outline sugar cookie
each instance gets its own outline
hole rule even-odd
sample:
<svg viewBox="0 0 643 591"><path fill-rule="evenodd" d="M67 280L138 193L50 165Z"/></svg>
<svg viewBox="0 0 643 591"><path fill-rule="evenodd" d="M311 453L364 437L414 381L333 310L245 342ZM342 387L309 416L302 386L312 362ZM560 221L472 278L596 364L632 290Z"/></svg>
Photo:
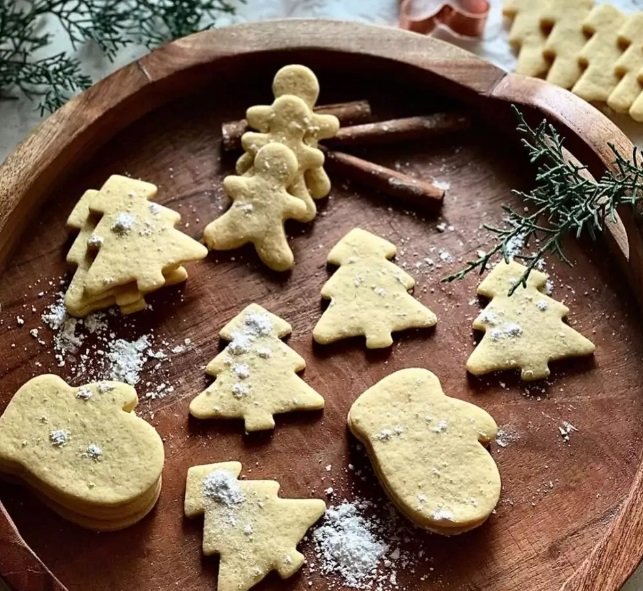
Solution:
<svg viewBox="0 0 643 591"><path fill-rule="evenodd" d="M502 262L497 265L478 287L478 294L493 299L472 324L474 329L484 331L483 337L467 361L467 370L474 375L480 375L495 371L520 368L522 380L536 380L548 377L550 373L549 361L570 357L589 355L594 351L594 344L561 320L570 312L566 306L543 293L548 275L535 270L531 272L527 280L527 287L519 286L510 297L507 292L520 280L526 269L523 265L513 261L509 264Z"/></svg>
<svg viewBox="0 0 643 591"><path fill-rule="evenodd" d="M643 90L642 86L638 79L639 72L643 69L643 13L639 12L628 16L618 31L618 41L621 46L626 48L614 65L615 71L620 80L609 96L607 102L608 106L617 112L624 113L630 112L631 108ZM638 114L638 108L633 111Z"/></svg>
<svg viewBox="0 0 643 591"><path fill-rule="evenodd" d="M496 423L490 415L473 404L446 396L437 377L428 370L413 368L398 371L386 377L364 392L353 404L348 415L348 424L351 431L365 446L381 484L396 506L417 525L443 535L455 535L478 527L488 518L498 502L501 489L500 475L492 457L483 447L495 438L497 431Z"/></svg>
<svg viewBox="0 0 643 591"><path fill-rule="evenodd" d="M275 428L274 414L300 410L318 410L324 408L324 399L301 379L296 373L306 368L304 359L280 340L291 333L291 326L285 321L256 304L250 304L220 331L220 336L231 343L207 365L206 371L216 378L215 382L193 400L190 405L190 413L197 418L244 418L246 432Z"/></svg>
<svg viewBox="0 0 643 591"><path fill-rule="evenodd" d="M271 571L275 569L282 578L290 577L301 567L306 558L295 548L307 531L325 513L325 502L318 499L287 499L278 497L279 485L276 481L238 480L242 466L238 461L191 467L188 472L185 499L185 513L188 518L204 515L203 553L207 556L215 554L220 555L217 591L246 591L263 579Z"/></svg>
<svg viewBox="0 0 643 591"><path fill-rule="evenodd" d="M19 389L0 418L0 473L13 477L27 484L53 509L66 518L86 527L102 530L120 529L140 520L152 509L159 495L164 457L163 444L156 430L132 411L138 401L135 390L131 386L117 382L100 382L72 388L56 375L41 375L30 380Z"/></svg>
<svg viewBox="0 0 643 591"><path fill-rule="evenodd" d="M306 222L308 216L305 203L287 190L297 173L297 161L291 150L282 144L273 143L265 146L257 153L252 176L227 176L224 180L224 189L233 201L231 206L223 215L207 225L204 231L204 240L209 248L217 250L234 249L251 242L262 262L272 269L278 271L290 270L294 263L294 256L288 244L283 224L288 218Z"/></svg>
<svg viewBox="0 0 643 591"><path fill-rule="evenodd" d="M365 335L367 348L383 348L393 345L392 333L414 327L430 327L437 323L436 315L407 293L415 284L413 278L389 260L395 256L396 247L390 242L357 227L343 237L328 254L327 262L340 267L322 288L321 297L332 300L313 330L313 338L317 343L326 344L349 337Z"/></svg>
<svg viewBox="0 0 643 591"><path fill-rule="evenodd" d="M550 65L543 55L543 51L546 40L546 36L541 25L541 12L545 2L530 0L505 0L502 11L504 16L511 20L509 36L509 42L518 52L516 72L523 75L538 77L544 77Z"/></svg>

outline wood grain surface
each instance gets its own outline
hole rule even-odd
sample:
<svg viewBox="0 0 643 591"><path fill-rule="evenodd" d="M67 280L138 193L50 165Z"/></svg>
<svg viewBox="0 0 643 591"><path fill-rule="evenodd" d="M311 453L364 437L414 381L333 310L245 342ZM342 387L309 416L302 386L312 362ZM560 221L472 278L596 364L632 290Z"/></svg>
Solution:
<svg viewBox="0 0 643 591"><path fill-rule="evenodd" d="M413 568L399 569L400 589L524 591L615 591L639 561L643 540L640 458L643 412L639 373L643 350L637 301L635 262L640 262L635 217L623 211L623 231L605 246L574 242L567 245L576 265L571 269L553 260L545 268L554 276L554 296L571 307L570 323L597 343L595 359L556 363L550 381L525 387L512 373L472 380L463 367L475 341L470 324L479 311L475 276L451 285L438 281L489 243L481 224L500 220L500 204L512 202L511 188L527 188L532 174L515 136L508 103L518 101L535 121L546 112L568 137L573 153L599 175L611 158L603 147L607 138L626 150L629 142L596 111L564 91L506 74L464 51L407 32L343 23L277 22L204 33L173 43L129 66L71 102L43 124L0 169L0 252L6 261L0 291L2 310L0 338L0 411L23 381L48 370L81 384L72 361L59 368L51 350L52 335L39 320L67 273L63 257L68 243L63 221L81 193L117 172L157 183L160 202L182 212L185 231L194 237L228 205L220 184L235 162L220 154L220 123L241 118L247 105L270 101L270 80L277 67L294 61L312 66L320 76L323 103L368 99L379 119L418 115L456 108L472 114L473 127L456 138L370 149L356 154L422 179L450 184L441 213L414 212L334 175L332 193L312 225L287 225L297 264L291 273L278 275L263 269L250 249L215 255L191 267L188 283L149 296L154 308L124 322L109 318L116 336L132 339L152 331L158 342L178 343L189 336L194 346L170 359L162 375L146 367L138 393L162 376L176 391L160 400L142 399L139 410L163 435L168 456L159 506L142 523L121 532L98 534L77 528L54 515L20 486L0 484L0 499L24 540L53 573L49 578L27 577L38 561L0 552L0 571L18 591L57 589L54 574L70 590L214 589L218 561L201 557L201 521L184 519L181 504L189 465L236 459L243 463L245 477L279 479L283 496L324 498L329 485L336 491L328 504L355 497L376 500L375 515L389 511L366 457L346 430L346 412L359 393L386 375L404 367L423 366L438 374L448 394L477 403L517 437L507 447L490 446L503 478L503 496L495 515L481 529L449 540L413 529L402 546L417 557ZM241 422L204 422L188 418L188 402L209 383L202 368L222 347L216 335L225 322L254 300L294 325L288 344L307 359L306 380L327 399L324 413L301 413L279 417L274 433L244 437ZM436 329L401 334L390 351L367 352L359 338L327 347L313 346L310 333L322 310L319 291L331 272L324 260L332 244L357 225L398 243L397 262L417 279L415 295L439 315ZM321 576L312 543L300 545L311 564L285 583L270 575L256 590L343 589L339 580ZM558 431L565 420L578 428L566 443ZM9 538L7 520L0 522L1 541ZM29 334L36 327L45 346Z"/></svg>

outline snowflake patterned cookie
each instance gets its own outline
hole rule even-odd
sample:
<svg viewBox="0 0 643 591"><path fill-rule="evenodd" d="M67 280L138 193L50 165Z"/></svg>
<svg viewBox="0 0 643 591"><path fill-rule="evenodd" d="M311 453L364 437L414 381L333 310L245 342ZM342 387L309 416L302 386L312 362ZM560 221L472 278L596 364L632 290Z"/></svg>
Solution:
<svg viewBox="0 0 643 591"><path fill-rule="evenodd" d="M252 243L260 259L270 268L277 271L289 270L294 265L294 256L288 244L283 224L288 218L306 222L308 216L305 203L287 190L297 173L297 160L289 148L276 142L263 147L256 155L252 176L227 176L224 180L224 189L232 200L232 205L223 215L209 224L204 231L204 239L209 248L217 250L225 250L238 248L247 243Z"/></svg>
<svg viewBox="0 0 643 591"><path fill-rule="evenodd" d="M501 489L500 475L492 457L483 447L496 437L497 425L489 414L473 404L446 396L437 377L426 369L411 368L398 371L386 377L364 392L353 404L348 415L348 424L352 433L365 445L380 483L398 509L417 525L443 535L455 535L478 527L489 517L498 502Z"/></svg>
<svg viewBox="0 0 643 591"><path fill-rule="evenodd" d="M327 262L340 267L321 289L322 298L330 299L329 305L314 328L313 337L317 343L326 344L349 337L366 336L366 348L383 348L393 345L392 333L415 327L430 327L437 323L436 315L409 294L415 283L412 277L390 261L396 253L396 247L390 242L359 228L355 228L342 238L329 253Z"/></svg>
<svg viewBox="0 0 643 591"><path fill-rule="evenodd" d="M190 405L190 413L197 418L244 418L246 432L275 428L274 414L303 410L319 410L324 408L324 399L295 373L305 369L305 360L280 340L291 333L291 326L285 321L256 304L250 304L220 331L220 336L231 343L207 365L206 371L216 378L215 382L195 398Z"/></svg>
<svg viewBox="0 0 643 591"><path fill-rule="evenodd" d="M0 418L0 473L20 479L37 493L45 503L64 517L83 526L99 530L120 529L139 521L153 508L160 492L164 453L162 441L154 428L133 412L138 400L134 389L129 385L117 382L100 382L72 388L56 375L41 375L30 380L19 389Z"/></svg>
<svg viewBox="0 0 643 591"><path fill-rule="evenodd" d="M522 380L537 380L550 376L549 362L558 359L592 354L595 348L592 342L562 321L569 311L566 306L543 293L547 280L547 275L535 270L530 273L526 287L520 285L510 297L509 290L519 281L526 269L523 265L513 262L498 264L478 287L478 294L493 299L472 324L474 329L484 331L484 336L467 361L467 370L474 375L480 375L495 371L520 368Z"/></svg>
<svg viewBox="0 0 643 591"><path fill-rule="evenodd" d="M185 513L187 517L204 516L203 552L206 556L218 554L220 558L217 587L218 591L246 591L258 583L273 569L283 578L291 577L301 567L306 558L295 548L308 530L325 512L325 502L318 499L287 499L278 496L280 486L276 481L238 480L242 466L238 461L191 467L188 472L185 499Z"/></svg>

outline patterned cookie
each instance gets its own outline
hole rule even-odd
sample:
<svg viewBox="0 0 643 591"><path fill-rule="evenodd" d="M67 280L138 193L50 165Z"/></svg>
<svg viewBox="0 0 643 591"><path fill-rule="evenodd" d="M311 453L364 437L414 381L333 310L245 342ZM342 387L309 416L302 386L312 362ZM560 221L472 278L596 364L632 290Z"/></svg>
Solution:
<svg viewBox="0 0 643 591"><path fill-rule="evenodd" d="M599 101L606 102L609 96L619 82L614 66L621 55L623 51L618 42L618 32L627 17L621 12L609 4L602 4L594 7L583 21L582 29L588 40L578 54L578 62L583 70L580 77L573 87L571 92L588 101Z"/></svg>
<svg viewBox="0 0 643 591"><path fill-rule="evenodd" d="M588 355L594 352L594 344L562 321L569 311L565 305L549 297L543 293L548 276L538 271L532 271L527 280L527 287L519 286L510 297L507 293L520 279L526 270L525 266L513 261L507 264L503 262L497 265L478 287L478 294L493 299L472 324L474 329L484 331L484 336L467 361L467 370L474 375L481 375L495 371L520 368L522 380L536 380L548 377L550 373L548 362L562 358Z"/></svg>
<svg viewBox="0 0 643 591"><path fill-rule="evenodd" d="M365 446L381 484L396 506L417 525L443 535L455 535L478 527L487 519L497 504L501 490L500 474L492 457L483 447L495 438L497 431L496 423L490 415L473 404L445 396L437 377L428 370L413 368L398 371L386 377L364 392L351 407L348 417L348 424L351 431Z"/></svg>
<svg viewBox="0 0 643 591"><path fill-rule="evenodd" d="M291 333L291 326L285 321L256 304L250 304L220 331L220 336L231 343L207 365L206 371L216 378L215 382L193 400L190 405L190 413L197 418L244 418L246 432L275 428L273 415L298 410L318 410L324 408L324 399L301 379L296 373L306 368L304 359L280 340Z"/></svg>
<svg viewBox="0 0 643 591"><path fill-rule="evenodd" d="M321 294L323 298L332 300L313 330L313 338L317 343L326 344L349 337L366 336L366 348L383 348L393 345L392 333L414 327L430 327L437 323L436 315L407 293L415 284L413 278L389 260L395 256L396 248L391 242L356 227L340 240L328 255L327 263L341 266L322 288Z"/></svg>
<svg viewBox="0 0 643 591"><path fill-rule="evenodd" d="M246 591L262 580L271 571L275 569L282 578L290 577L301 567L306 558L295 548L307 531L325 513L325 502L317 499L285 499L278 496L280 486L276 481L238 480L242 466L238 461L191 467L188 472L185 499L185 513L187 517L205 516L204 523L203 552L206 556L216 554L220 555L217 589L221 591Z"/></svg>
<svg viewBox="0 0 643 591"><path fill-rule="evenodd" d="M153 507L160 491L164 454L162 441L154 428L133 412L138 400L133 387L117 382L100 382L72 388L56 375L41 375L30 380L19 389L0 418L0 473L19 479L34 489L47 504L63 516L83 526L104 530L117 529L128 526L144 517Z"/></svg>
<svg viewBox="0 0 643 591"><path fill-rule="evenodd" d="M281 144L273 143L265 146L257 153L252 176L229 176L224 179L224 189L232 200L232 205L223 215L206 226L204 233L204 239L209 248L217 250L234 249L251 242L262 262L275 271L284 271L293 267L294 256L288 244L283 223L288 219L307 221L308 215L305 203L287 190L297 173L297 160L289 148Z"/></svg>

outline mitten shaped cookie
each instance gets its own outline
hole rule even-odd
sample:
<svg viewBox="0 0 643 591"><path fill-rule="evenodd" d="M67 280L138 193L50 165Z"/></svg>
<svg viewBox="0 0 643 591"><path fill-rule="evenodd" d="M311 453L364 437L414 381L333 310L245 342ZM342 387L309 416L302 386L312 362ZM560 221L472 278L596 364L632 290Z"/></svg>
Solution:
<svg viewBox="0 0 643 591"><path fill-rule="evenodd" d="M490 415L473 404L445 396L437 377L428 370L413 368L398 371L386 377L364 392L351 407L348 417L348 424L351 431L365 446L381 484L397 508L419 526L444 535L455 535L478 527L488 518L498 502L501 489L500 475L492 457L483 446L495 438L497 431L496 423Z"/></svg>
<svg viewBox="0 0 643 591"><path fill-rule="evenodd" d="M138 400L132 386L117 382L99 382L76 388L68 386L58 375L42 375L30 380L19 389L0 418L0 472L22 480L38 493L46 503L63 516L83 526L106 530L124 527L139 520L152 509L158 497L164 458L163 444L155 429L132 412Z"/></svg>
<svg viewBox="0 0 643 591"><path fill-rule="evenodd" d="M257 153L252 175L242 176L229 176L224 179L224 189L232 200L232 205L223 215L206 226L203 238L210 249L225 250L237 248L248 243L252 243L261 260L270 268L277 271L285 271L294 265L294 256L288 244L284 228L285 219L304 221L308 219L306 204L288 191L297 173L297 161L292 151L283 144L273 143L264 146Z"/></svg>

